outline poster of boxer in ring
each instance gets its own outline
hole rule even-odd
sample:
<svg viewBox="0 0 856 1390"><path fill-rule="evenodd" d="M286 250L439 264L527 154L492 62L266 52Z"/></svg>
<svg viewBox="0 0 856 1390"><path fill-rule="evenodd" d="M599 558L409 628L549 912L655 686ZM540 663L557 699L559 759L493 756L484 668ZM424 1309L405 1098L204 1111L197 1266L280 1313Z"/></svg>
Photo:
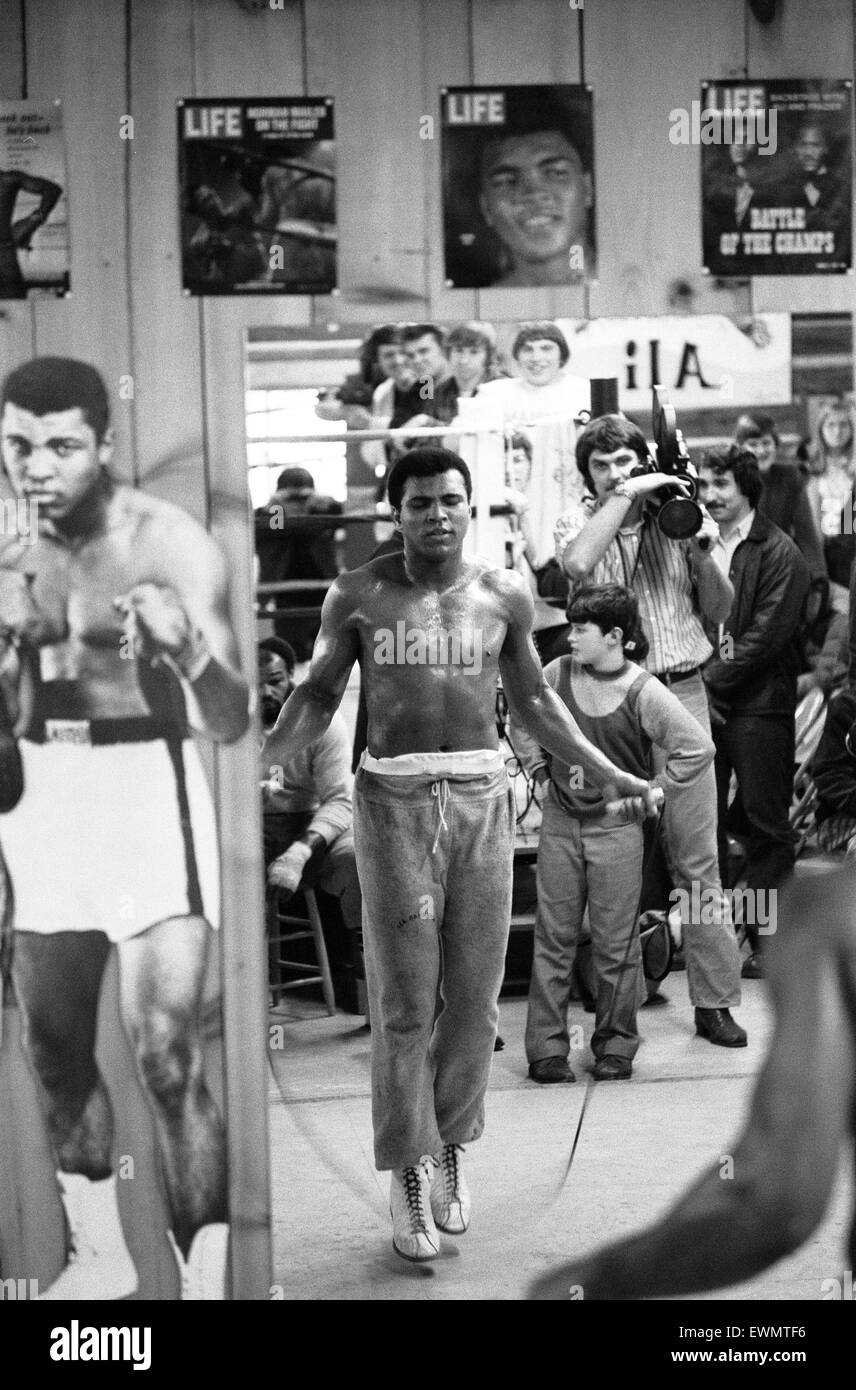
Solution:
<svg viewBox="0 0 856 1390"><path fill-rule="evenodd" d="M443 212L446 286L451 288L520 287L574 285L597 279L592 94L586 87L566 85L502 86L442 89L441 93Z"/></svg>
<svg viewBox="0 0 856 1390"><path fill-rule="evenodd" d="M337 286L336 180L333 99L326 97L282 97L249 99L186 99L178 105L179 170L181 213L182 280L185 292L195 295L252 294L326 294Z"/></svg>
<svg viewBox="0 0 856 1390"><path fill-rule="evenodd" d="M57 101L0 101L0 300L26 298L33 294L65 294L69 289L69 241L66 168L61 104Z"/></svg>
<svg viewBox="0 0 856 1390"><path fill-rule="evenodd" d="M672 111L670 137L673 143L698 143L701 150L703 265L716 276L842 274L852 267L852 81L786 79L764 82L704 82L701 99L693 112Z"/></svg>

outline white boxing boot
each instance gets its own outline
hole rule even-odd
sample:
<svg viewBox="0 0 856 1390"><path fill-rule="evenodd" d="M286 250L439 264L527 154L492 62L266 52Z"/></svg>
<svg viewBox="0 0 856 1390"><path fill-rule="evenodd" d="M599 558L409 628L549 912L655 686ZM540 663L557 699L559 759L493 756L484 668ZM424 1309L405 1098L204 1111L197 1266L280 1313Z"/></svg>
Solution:
<svg viewBox="0 0 856 1390"><path fill-rule="evenodd" d="M138 1274L124 1238L118 1206L115 1174L95 1182L82 1175L59 1171L57 1176L69 1227L69 1255L66 1267L44 1293L39 1295L40 1301L66 1300L114 1300L124 1298L137 1291Z"/></svg>
<svg viewBox="0 0 856 1390"><path fill-rule="evenodd" d="M166 1232L181 1275L181 1301L224 1301L226 1297L226 1279L229 1226L225 1223L211 1223L200 1228L195 1234L186 1261L176 1242L172 1231Z"/></svg>
<svg viewBox="0 0 856 1390"><path fill-rule="evenodd" d="M430 1156L423 1156L418 1164L391 1172L390 1209L393 1221L393 1245L396 1252L407 1260L418 1262L436 1258L440 1251L440 1242L432 1211L430 1199L431 1172L433 1161Z"/></svg>

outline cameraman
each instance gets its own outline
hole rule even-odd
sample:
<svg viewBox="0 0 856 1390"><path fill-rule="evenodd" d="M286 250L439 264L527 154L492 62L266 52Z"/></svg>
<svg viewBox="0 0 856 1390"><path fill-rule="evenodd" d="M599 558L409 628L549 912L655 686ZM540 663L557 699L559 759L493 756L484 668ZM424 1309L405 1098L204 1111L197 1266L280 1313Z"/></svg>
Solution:
<svg viewBox="0 0 856 1390"><path fill-rule="evenodd" d="M711 546L719 528L705 512L698 536L684 541L669 540L656 525L656 492L666 486L675 491L675 479L653 469L643 433L622 415L608 414L590 421L577 440L576 459L588 493L560 517L555 527L556 555L572 585L618 583L632 589L638 598L641 622L651 648L643 664L664 683L711 736L707 696L699 669L714 650L704 631L703 619L716 626L727 619L733 598L732 584L712 560ZM740 956L721 886L717 850L716 784L711 767L699 779L672 794L664 810L664 827L667 853L675 886L690 896L684 902L699 902L698 921L686 920L686 908L682 913L690 997L695 1009L696 1032L718 1046L741 1047L747 1044L747 1033L731 1018L730 1007L740 1002ZM720 911L710 912L712 902L720 902Z"/></svg>

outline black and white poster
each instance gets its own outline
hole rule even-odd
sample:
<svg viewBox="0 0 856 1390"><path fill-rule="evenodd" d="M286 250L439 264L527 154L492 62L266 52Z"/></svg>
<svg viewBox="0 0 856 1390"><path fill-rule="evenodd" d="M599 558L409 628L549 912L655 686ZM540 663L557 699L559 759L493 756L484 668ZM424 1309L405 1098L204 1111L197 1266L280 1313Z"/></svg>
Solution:
<svg viewBox="0 0 856 1390"><path fill-rule="evenodd" d="M336 287L337 244L334 122L332 97L280 97L276 98L182 100L178 106L181 218L182 281L185 291L195 295L244 294L326 294Z"/></svg>
<svg viewBox="0 0 856 1390"><path fill-rule="evenodd" d="M441 93L444 240L446 285L451 288L562 286L578 284L597 278L592 95L587 87L566 85L446 88Z"/></svg>
<svg viewBox="0 0 856 1390"><path fill-rule="evenodd" d="M841 274L852 267L852 83L848 80L782 79L768 82L704 83L699 108L687 119L699 121L694 142L701 144L703 264L707 270L720 277L766 275Z"/></svg>
<svg viewBox="0 0 856 1390"><path fill-rule="evenodd" d="M66 168L61 104L57 101L21 101L0 101L0 299L24 299L34 294L65 294L69 289L69 241Z"/></svg>

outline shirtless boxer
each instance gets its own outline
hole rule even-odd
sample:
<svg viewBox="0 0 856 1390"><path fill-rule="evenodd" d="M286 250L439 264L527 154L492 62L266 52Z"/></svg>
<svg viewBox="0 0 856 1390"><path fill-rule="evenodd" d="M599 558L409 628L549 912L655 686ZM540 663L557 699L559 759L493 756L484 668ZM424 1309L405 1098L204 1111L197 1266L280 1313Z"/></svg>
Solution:
<svg viewBox="0 0 856 1390"><path fill-rule="evenodd" d="M94 1058L99 992L111 941L118 951L121 1009L141 1079L153 1108L184 1298L223 1298L228 1233L225 1148L222 1123L203 1078L198 1016L207 952L218 913L217 837L211 801L186 722L214 741L233 742L248 726L248 687L238 671L236 646L228 615L224 558L202 527L179 508L113 480L109 471L113 442L105 383L90 365L64 358L36 358L13 371L3 384L0 409L3 467L16 496L35 500L40 524L35 544L10 541L0 555L0 628L6 659L17 657L24 673L40 665L34 702L22 698L16 711L24 771L24 796L0 822L0 841L14 890L14 984L24 1023L24 1045L37 1077L69 1227L69 1263L43 1299L120 1298L137 1289L137 1273L123 1237L112 1170L113 1110Z"/></svg>
<svg viewBox="0 0 856 1390"><path fill-rule="evenodd" d="M353 663L359 660L368 713L368 747L356 776L353 831L363 900L363 929L372 1026L372 1088L376 1167L392 1171L390 1200L394 1248L407 1259L427 1260L440 1253L437 1228L458 1235L468 1228L470 1201L462 1165L462 1146L480 1137L510 918L515 805L497 740L495 709L498 675L514 716L547 748L640 814L655 807L655 792L646 782L620 771L582 737L570 713L546 683L531 638L533 601L519 575L462 554L470 517L471 479L464 460L443 448L422 448L403 455L389 474L389 501L405 548L338 577L327 595L308 679L290 697L265 748L266 761L281 764L327 727L348 683Z"/></svg>
<svg viewBox="0 0 856 1390"><path fill-rule="evenodd" d="M721 1157L656 1225L569 1264L556 1267L529 1285L530 1300L625 1300L684 1295L747 1280L800 1247L820 1224L830 1199L841 1153L856 1134L853 1106L856 1062L856 866L848 863L820 879L814 875L792 883L778 909L778 931L768 951L768 975L776 1017L775 1028L742 1134L731 1151L734 1171L724 1180ZM853 1222L847 1254L850 1271L856 1259L856 1226ZM818 1285L817 1298L826 1296L822 1283Z"/></svg>

